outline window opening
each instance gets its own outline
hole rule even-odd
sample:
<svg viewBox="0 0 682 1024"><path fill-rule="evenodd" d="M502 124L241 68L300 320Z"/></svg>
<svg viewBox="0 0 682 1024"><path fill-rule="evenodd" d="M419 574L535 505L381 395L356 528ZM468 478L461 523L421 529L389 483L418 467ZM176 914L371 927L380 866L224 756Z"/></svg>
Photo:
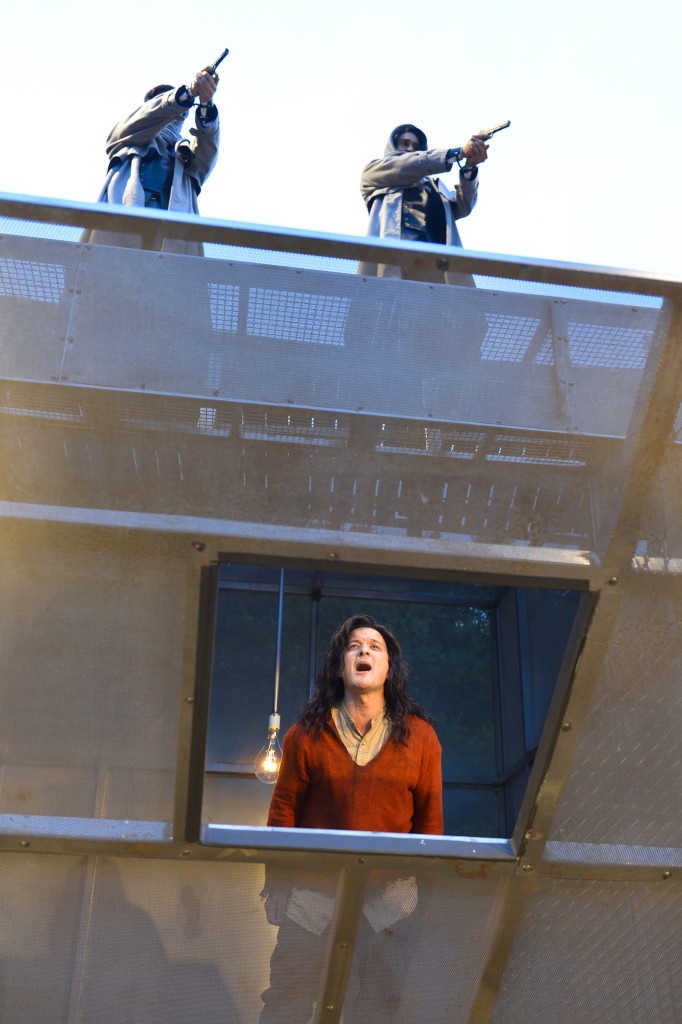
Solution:
<svg viewBox="0 0 682 1024"><path fill-rule="evenodd" d="M318 659L335 628L351 614L364 611L385 624L398 636L410 667L410 693L433 715L443 752L445 834L508 838L513 831L580 598L579 592L499 586L478 586L455 581L417 579L284 567L278 707L282 737L295 720L315 681ZM254 759L262 745L272 704L281 566L228 562L219 567L207 741L204 820L210 823L264 825L272 789L255 781Z"/></svg>

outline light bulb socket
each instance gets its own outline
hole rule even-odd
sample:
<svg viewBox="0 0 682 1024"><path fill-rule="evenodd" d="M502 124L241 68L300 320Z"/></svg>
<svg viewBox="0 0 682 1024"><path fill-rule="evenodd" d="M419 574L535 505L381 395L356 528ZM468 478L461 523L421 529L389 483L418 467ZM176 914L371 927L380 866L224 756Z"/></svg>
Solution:
<svg viewBox="0 0 682 1024"><path fill-rule="evenodd" d="M281 722L279 713L274 712L269 716L268 723L268 727L269 731L275 732L279 731Z"/></svg>

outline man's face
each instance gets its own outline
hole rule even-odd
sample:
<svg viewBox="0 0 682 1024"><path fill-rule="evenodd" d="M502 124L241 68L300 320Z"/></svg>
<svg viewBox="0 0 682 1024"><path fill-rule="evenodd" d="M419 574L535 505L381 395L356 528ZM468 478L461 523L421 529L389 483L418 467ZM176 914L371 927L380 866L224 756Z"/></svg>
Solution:
<svg viewBox="0 0 682 1024"><path fill-rule="evenodd" d="M389 669L389 659L385 641L379 632L371 628L361 627L350 634L343 657L341 675L344 685L344 691L356 694L383 692L385 682Z"/></svg>
<svg viewBox="0 0 682 1024"><path fill-rule="evenodd" d="M396 143L396 149L400 152L411 152L419 150L420 146L418 137L412 132L406 131L399 136Z"/></svg>

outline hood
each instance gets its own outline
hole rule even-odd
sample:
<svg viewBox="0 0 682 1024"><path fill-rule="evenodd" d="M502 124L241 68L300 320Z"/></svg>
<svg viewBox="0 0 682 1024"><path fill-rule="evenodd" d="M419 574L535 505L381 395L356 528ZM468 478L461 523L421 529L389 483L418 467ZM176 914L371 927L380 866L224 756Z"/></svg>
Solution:
<svg viewBox="0 0 682 1024"><path fill-rule="evenodd" d="M397 126L391 133L387 142L384 155L388 156L397 152L396 145L396 141L399 135L406 131L409 131L415 134L419 140L420 150L426 150L428 146L426 134L421 129L410 123L404 123Z"/></svg>

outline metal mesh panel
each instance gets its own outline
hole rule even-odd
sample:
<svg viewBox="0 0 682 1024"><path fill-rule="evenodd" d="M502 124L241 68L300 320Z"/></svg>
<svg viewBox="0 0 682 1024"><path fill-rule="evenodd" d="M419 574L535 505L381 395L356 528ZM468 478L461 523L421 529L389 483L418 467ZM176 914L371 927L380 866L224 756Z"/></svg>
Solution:
<svg viewBox="0 0 682 1024"><path fill-rule="evenodd" d="M682 975L679 970L682 927L682 899L679 891L673 891L664 883L622 883L563 879L539 883L532 891L517 893L515 931L490 1024L563 1024L567 1021L599 1021L605 1024L675 1024L682 1013Z"/></svg>
<svg viewBox="0 0 682 1024"><path fill-rule="evenodd" d="M682 575L682 519L679 513L679 497L682 490L682 420L679 414L666 448L662 462L653 484L639 528L638 541L634 563L637 569L646 574L680 579Z"/></svg>
<svg viewBox="0 0 682 1024"><path fill-rule="evenodd" d="M679 618L679 595L671 599L648 594L645 603L634 593L623 600L594 688L594 695L551 830L550 841L614 844L640 848L638 859L647 864L646 847L682 847L682 789L679 784L682 768L679 739L682 727L682 629ZM556 853L550 845L547 855L550 860Z"/></svg>
<svg viewBox="0 0 682 1024"><path fill-rule="evenodd" d="M64 265L4 258L0 258L0 295L11 295L41 302L59 302L63 291L65 279L65 269Z"/></svg>
<svg viewBox="0 0 682 1024"><path fill-rule="evenodd" d="M6 379L0 429L5 428L8 461L0 489L13 501L18 480L23 501L192 516L250 524L302 529L310 540L321 530L384 536L393 549L418 537L446 549L454 542L535 548L545 560L605 551L618 507L626 436L643 378L645 357L662 341L667 313L659 309L392 280L133 250L5 238L5 262L64 268L62 293L41 297L0 296L0 317L7 316ZM81 430L57 431L57 420ZM487 463L499 463L493 485ZM306 351L305 374L300 371L301 345ZM362 463L362 482L353 468Z"/></svg>
<svg viewBox="0 0 682 1024"><path fill-rule="evenodd" d="M38 826L32 816L169 821L172 806L183 610L168 589L168 562L161 566L153 549L118 549L113 541L102 547L97 536L75 536L39 526L11 526L6 520L3 527L3 570L0 582L0 637L5 665L0 682L0 716L4 725L0 758L0 811L6 816L23 816L26 832ZM77 834L83 826L64 819L60 831Z"/></svg>
<svg viewBox="0 0 682 1024"><path fill-rule="evenodd" d="M296 857L288 855L279 883L298 886L282 930L267 923L260 893L265 878L263 864L196 863L105 858L45 858L4 854L3 858L4 906L12 910L13 930L0 932L0 946L7 973L3 981L3 1017L17 1024L32 1024L36 1020L74 1024L109 1024L112 1018L155 1024L197 1021L214 1024L235 1020L257 1024L267 1003L279 1024L304 1023L318 1001L331 959L339 954L330 941L332 924L316 934L333 909L340 868L296 868ZM346 991L344 1020L358 1024L394 1021L398 1024L466 1024L474 1001L478 982L489 954L510 880L492 877L458 878L448 870L411 873L409 868L400 872L382 870L373 874L365 897ZM304 929L293 917L308 923Z"/></svg>
<svg viewBox="0 0 682 1024"><path fill-rule="evenodd" d="M0 376L59 381L64 352L69 342L69 324L72 311L81 252L78 246L60 242L0 236Z"/></svg>
<svg viewBox="0 0 682 1024"><path fill-rule="evenodd" d="M73 1020L70 1011L75 986L77 991L79 972L78 966L79 936L84 908L85 858L3 853L0 857L0 902L2 906L0 929L0 1013L2 1020L16 1024L60 1024Z"/></svg>
<svg viewBox="0 0 682 1024"><path fill-rule="evenodd" d="M541 322L540 318L522 317L511 317L499 314L490 314L487 319L488 327L481 348L481 354L483 359L517 362L522 360Z"/></svg>
<svg viewBox="0 0 682 1024"><path fill-rule="evenodd" d="M281 290L257 288L250 288L247 327L247 332L252 335L318 344L343 345L345 325L350 303L347 297L299 293Z"/></svg>

